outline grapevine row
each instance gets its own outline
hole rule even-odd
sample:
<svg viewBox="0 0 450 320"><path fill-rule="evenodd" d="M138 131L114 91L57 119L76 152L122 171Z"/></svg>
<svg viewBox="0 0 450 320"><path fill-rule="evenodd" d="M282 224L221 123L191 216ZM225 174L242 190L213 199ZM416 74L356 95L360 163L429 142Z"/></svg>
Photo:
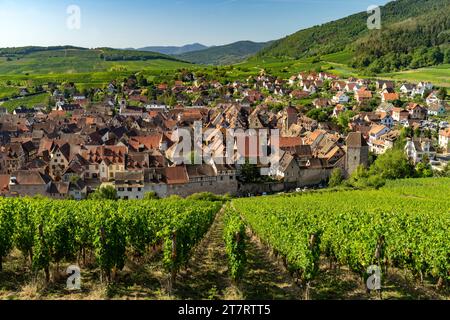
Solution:
<svg viewBox="0 0 450 320"><path fill-rule="evenodd" d="M17 248L29 259L34 270L44 270L48 281L50 263L58 264L64 261L71 261L84 256L88 250L94 252L97 264L109 281L117 270L123 269L127 256L127 252L140 256L144 255L151 247L162 246L165 267L167 272L174 274L188 261L191 250L199 241L209 228L221 205L217 202L174 199L149 201L70 201L60 201L29 199L0 199L0 258L6 257L13 248Z"/></svg>
<svg viewBox="0 0 450 320"><path fill-rule="evenodd" d="M226 251L228 259L229 269L229 274L233 281L237 281L241 279L244 273L246 263L247 259L246 254L246 228L244 223L239 215L235 210L228 206L225 211L224 232L224 239Z"/></svg>
<svg viewBox="0 0 450 320"><path fill-rule="evenodd" d="M431 276L441 285L450 279L450 179L417 179L390 183L381 190L346 191L294 196L280 196L234 200L233 205L244 217L246 221L259 237L282 256L291 272L306 285L319 273L320 256L326 256L332 264L347 266L353 271L365 277L369 266L378 265L386 271L390 267L408 269L418 277Z"/></svg>

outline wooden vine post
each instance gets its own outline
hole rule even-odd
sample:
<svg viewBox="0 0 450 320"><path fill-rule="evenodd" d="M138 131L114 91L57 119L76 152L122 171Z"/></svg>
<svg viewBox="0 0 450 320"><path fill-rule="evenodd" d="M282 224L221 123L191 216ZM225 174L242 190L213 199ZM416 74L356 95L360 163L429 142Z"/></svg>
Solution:
<svg viewBox="0 0 450 320"><path fill-rule="evenodd" d="M38 230L39 228L39 233L42 244L44 248L46 247L45 242L44 234L43 229L43 225L41 224L39 224ZM44 268L46 282L47 284L50 283L50 273L48 264L46 264Z"/></svg>
<svg viewBox="0 0 450 320"><path fill-rule="evenodd" d="M177 252L177 233L176 231L172 233L171 240L171 266L169 284L169 294L171 295L173 287L174 284L176 280L177 270L176 266Z"/></svg>

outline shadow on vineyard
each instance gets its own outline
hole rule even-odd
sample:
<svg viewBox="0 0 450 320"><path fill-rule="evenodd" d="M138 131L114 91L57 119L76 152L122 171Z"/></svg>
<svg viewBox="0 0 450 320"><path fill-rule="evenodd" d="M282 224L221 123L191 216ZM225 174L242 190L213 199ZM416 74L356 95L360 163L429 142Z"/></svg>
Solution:
<svg viewBox="0 0 450 320"><path fill-rule="evenodd" d="M237 288L233 287L228 275L227 260L224 243L222 239L223 229L223 213L220 213L217 217L210 230L202 241L198 246L190 261L188 268L179 275L173 293L175 298L184 299L208 299L212 300L219 299L239 299L240 298Z"/></svg>
<svg viewBox="0 0 450 320"><path fill-rule="evenodd" d="M252 300L294 300L301 299L302 295L302 291L295 285L290 277L284 269L278 264L276 260L269 255L269 250L262 245L258 240L249 236L250 242L247 248L248 263L247 270L242 281L243 292L247 299Z"/></svg>

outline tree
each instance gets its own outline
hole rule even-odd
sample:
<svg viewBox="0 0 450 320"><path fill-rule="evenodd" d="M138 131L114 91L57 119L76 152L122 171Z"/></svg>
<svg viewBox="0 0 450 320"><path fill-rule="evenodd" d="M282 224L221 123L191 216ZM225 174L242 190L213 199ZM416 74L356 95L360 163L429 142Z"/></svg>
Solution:
<svg viewBox="0 0 450 320"><path fill-rule="evenodd" d="M447 94L447 89L445 87L441 87L438 92L437 97L442 100L446 100Z"/></svg>
<svg viewBox="0 0 450 320"><path fill-rule="evenodd" d="M370 175L380 175L381 178L386 179L400 179L413 177L414 173L414 168L409 161L403 149L393 149L388 151L384 154L379 156L370 169Z"/></svg>
<svg viewBox="0 0 450 320"><path fill-rule="evenodd" d="M424 178L433 177L433 171L431 165L424 163L419 163L416 167L416 176L419 178Z"/></svg>
<svg viewBox="0 0 450 320"><path fill-rule="evenodd" d="M240 180L244 183L249 183L256 182L260 180L261 176L260 172L257 166L253 164L250 164L248 160L246 160L246 163L241 167L240 174Z"/></svg>
<svg viewBox="0 0 450 320"><path fill-rule="evenodd" d="M328 185L331 188L339 186L342 183L343 179L343 173L341 169L340 168L336 168L332 171L331 176Z"/></svg>
<svg viewBox="0 0 450 320"><path fill-rule="evenodd" d="M152 191L153 192L149 192L145 193L144 198L144 200L158 200L159 198L159 197L156 192Z"/></svg>
<svg viewBox="0 0 450 320"><path fill-rule="evenodd" d="M344 112L339 114L337 121L338 125L345 131L349 130L348 126L351 118L356 114L352 111L346 111Z"/></svg>
<svg viewBox="0 0 450 320"><path fill-rule="evenodd" d="M319 122L326 122L329 120L329 116L328 113L321 109L313 109L307 113L307 117L308 117Z"/></svg>
<svg viewBox="0 0 450 320"><path fill-rule="evenodd" d="M118 198L117 192L115 188L112 186L105 186L107 187L102 187L90 195L89 198L92 200L117 200Z"/></svg>
<svg viewBox="0 0 450 320"><path fill-rule="evenodd" d="M353 173L350 178L348 182L351 186L358 188L363 188L367 187L367 180L369 176L368 173L367 169L362 165L361 165L357 167L357 168Z"/></svg>

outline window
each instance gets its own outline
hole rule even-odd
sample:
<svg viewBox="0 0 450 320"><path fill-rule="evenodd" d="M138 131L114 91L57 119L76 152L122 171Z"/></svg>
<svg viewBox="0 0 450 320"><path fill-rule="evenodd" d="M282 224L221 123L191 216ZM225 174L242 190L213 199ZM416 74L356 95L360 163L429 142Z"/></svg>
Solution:
<svg viewBox="0 0 450 320"><path fill-rule="evenodd" d="M128 192L132 192L132 188L127 188L127 190Z"/></svg>
<svg viewBox="0 0 450 320"><path fill-rule="evenodd" d="M232 176L230 176L230 180L234 180L234 177Z"/></svg>
<svg viewBox="0 0 450 320"><path fill-rule="evenodd" d="M223 181L224 179L223 175L222 177L221 175L220 180Z"/></svg>
<svg viewBox="0 0 450 320"><path fill-rule="evenodd" d="M119 193L120 192L123 192L124 190L124 188L118 188Z"/></svg>
<svg viewBox="0 0 450 320"><path fill-rule="evenodd" d="M138 188L138 191L141 192L142 190L142 188Z"/></svg>

